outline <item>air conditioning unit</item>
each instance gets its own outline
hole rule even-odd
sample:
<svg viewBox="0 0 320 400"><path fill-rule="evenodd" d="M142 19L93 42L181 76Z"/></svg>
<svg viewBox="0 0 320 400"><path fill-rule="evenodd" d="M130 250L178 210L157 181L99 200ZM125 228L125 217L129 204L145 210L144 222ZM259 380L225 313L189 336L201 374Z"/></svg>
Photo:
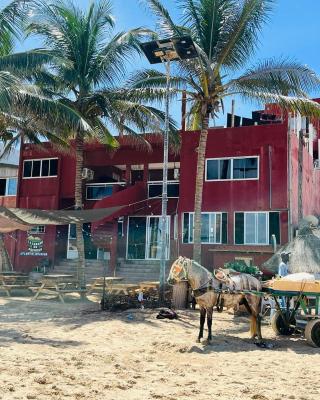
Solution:
<svg viewBox="0 0 320 400"><path fill-rule="evenodd" d="M88 168L83 168L82 173L82 179L89 180L93 180L94 176L94 171Z"/></svg>

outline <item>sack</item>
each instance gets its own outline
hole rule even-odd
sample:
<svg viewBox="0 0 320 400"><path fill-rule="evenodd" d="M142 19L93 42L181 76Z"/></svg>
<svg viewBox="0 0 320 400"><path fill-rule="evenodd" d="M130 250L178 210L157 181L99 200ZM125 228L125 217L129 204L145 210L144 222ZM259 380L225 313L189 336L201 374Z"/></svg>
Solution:
<svg viewBox="0 0 320 400"><path fill-rule="evenodd" d="M177 319L178 317L177 313L174 311L170 309L166 310L165 309L161 309L156 317L158 319L171 319L169 320Z"/></svg>

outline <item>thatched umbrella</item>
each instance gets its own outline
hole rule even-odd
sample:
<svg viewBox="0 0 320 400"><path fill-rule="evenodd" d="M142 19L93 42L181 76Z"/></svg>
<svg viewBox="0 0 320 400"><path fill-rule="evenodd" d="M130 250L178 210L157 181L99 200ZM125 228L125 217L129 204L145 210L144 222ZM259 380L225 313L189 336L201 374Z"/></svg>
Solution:
<svg viewBox="0 0 320 400"><path fill-rule="evenodd" d="M267 261L263 265L264 269L270 270L277 274L278 270L278 267L281 260L281 253L290 253L289 265L289 272L292 273L306 272L311 273L320 273L320 229L315 229L310 226L305 224L299 231L298 235L290 242L284 246Z"/></svg>

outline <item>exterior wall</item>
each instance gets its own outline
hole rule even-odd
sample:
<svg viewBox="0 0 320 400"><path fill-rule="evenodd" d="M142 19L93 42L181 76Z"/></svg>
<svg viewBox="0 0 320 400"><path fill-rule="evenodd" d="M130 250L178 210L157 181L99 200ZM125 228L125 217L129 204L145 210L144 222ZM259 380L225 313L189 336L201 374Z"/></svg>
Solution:
<svg viewBox="0 0 320 400"><path fill-rule="evenodd" d="M259 265L272 255L272 246L247 246L234 244L234 212L241 211L280 211L281 229L281 244L286 243L288 238L287 168L287 129L286 124L269 125L221 129L209 129L206 158L238 157L245 156L259 156L259 180L219 181L204 182L203 195L203 211L219 211L228 213L228 245L218 245L202 244L202 263L209 268L223 266L224 262L232 260L236 257L252 257L255 264ZM179 219L179 227L182 228L182 213L194 211L194 198L197 154L196 149L198 145L199 132L184 132L182 139L180 180ZM181 253L187 256L192 256L192 244L181 244Z"/></svg>
<svg viewBox="0 0 320 400"><path fill-rule="evenodd" d="M303 214L304 216L311 215L319 216L320 212L320 193L319 189L320 185L320 169L314 167L314 160L305 147L303 148L303 169L302 192ZM291 195L292 221L293 229L297 229L298 223L298 162L299 140L296 134L291 134L291 168L292 182Z"/></svg>

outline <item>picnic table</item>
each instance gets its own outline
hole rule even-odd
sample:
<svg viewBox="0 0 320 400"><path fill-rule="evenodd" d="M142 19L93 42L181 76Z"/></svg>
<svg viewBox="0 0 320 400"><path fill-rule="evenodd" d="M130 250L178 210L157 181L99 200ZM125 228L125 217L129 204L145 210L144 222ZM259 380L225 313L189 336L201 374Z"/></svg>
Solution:
<svg viewBox="0 0 320 400"><path fill-rule="evenodd" d="M26 289L30 290L30 286L32 286L32 285L29 281L29 276L26 274L21 273L12 271L8 272L4 272L0 272L0 290L4 290L9 298L11 295L11 291L17 289Z"/></svg>
<svg viewBox="0 0 320 400"><path fill-rule="evenodd" d="M121 277L113 277L109 276L107 277L100 277L92 278L93 282L89 287L88 293L86 294L90 294L95 291L99 291L103 290L104 280L105 282L105 288L107 292L110 288L111 288L114 283L114 282L118 282L124 279Z"/></svg>
<svg viewBox="0 0 320 400"><path fill-rule="evenodd" d="M59 299L64 304L64 295L71 293L79 293L83 297L86 293L86 289L80 288L77 279L73 275L63 274L49 274L43 276L40 280L41 286L35 289L35 294L32 300L38 299L41 294L45 294L54 295L59 298Z"/></svg>

